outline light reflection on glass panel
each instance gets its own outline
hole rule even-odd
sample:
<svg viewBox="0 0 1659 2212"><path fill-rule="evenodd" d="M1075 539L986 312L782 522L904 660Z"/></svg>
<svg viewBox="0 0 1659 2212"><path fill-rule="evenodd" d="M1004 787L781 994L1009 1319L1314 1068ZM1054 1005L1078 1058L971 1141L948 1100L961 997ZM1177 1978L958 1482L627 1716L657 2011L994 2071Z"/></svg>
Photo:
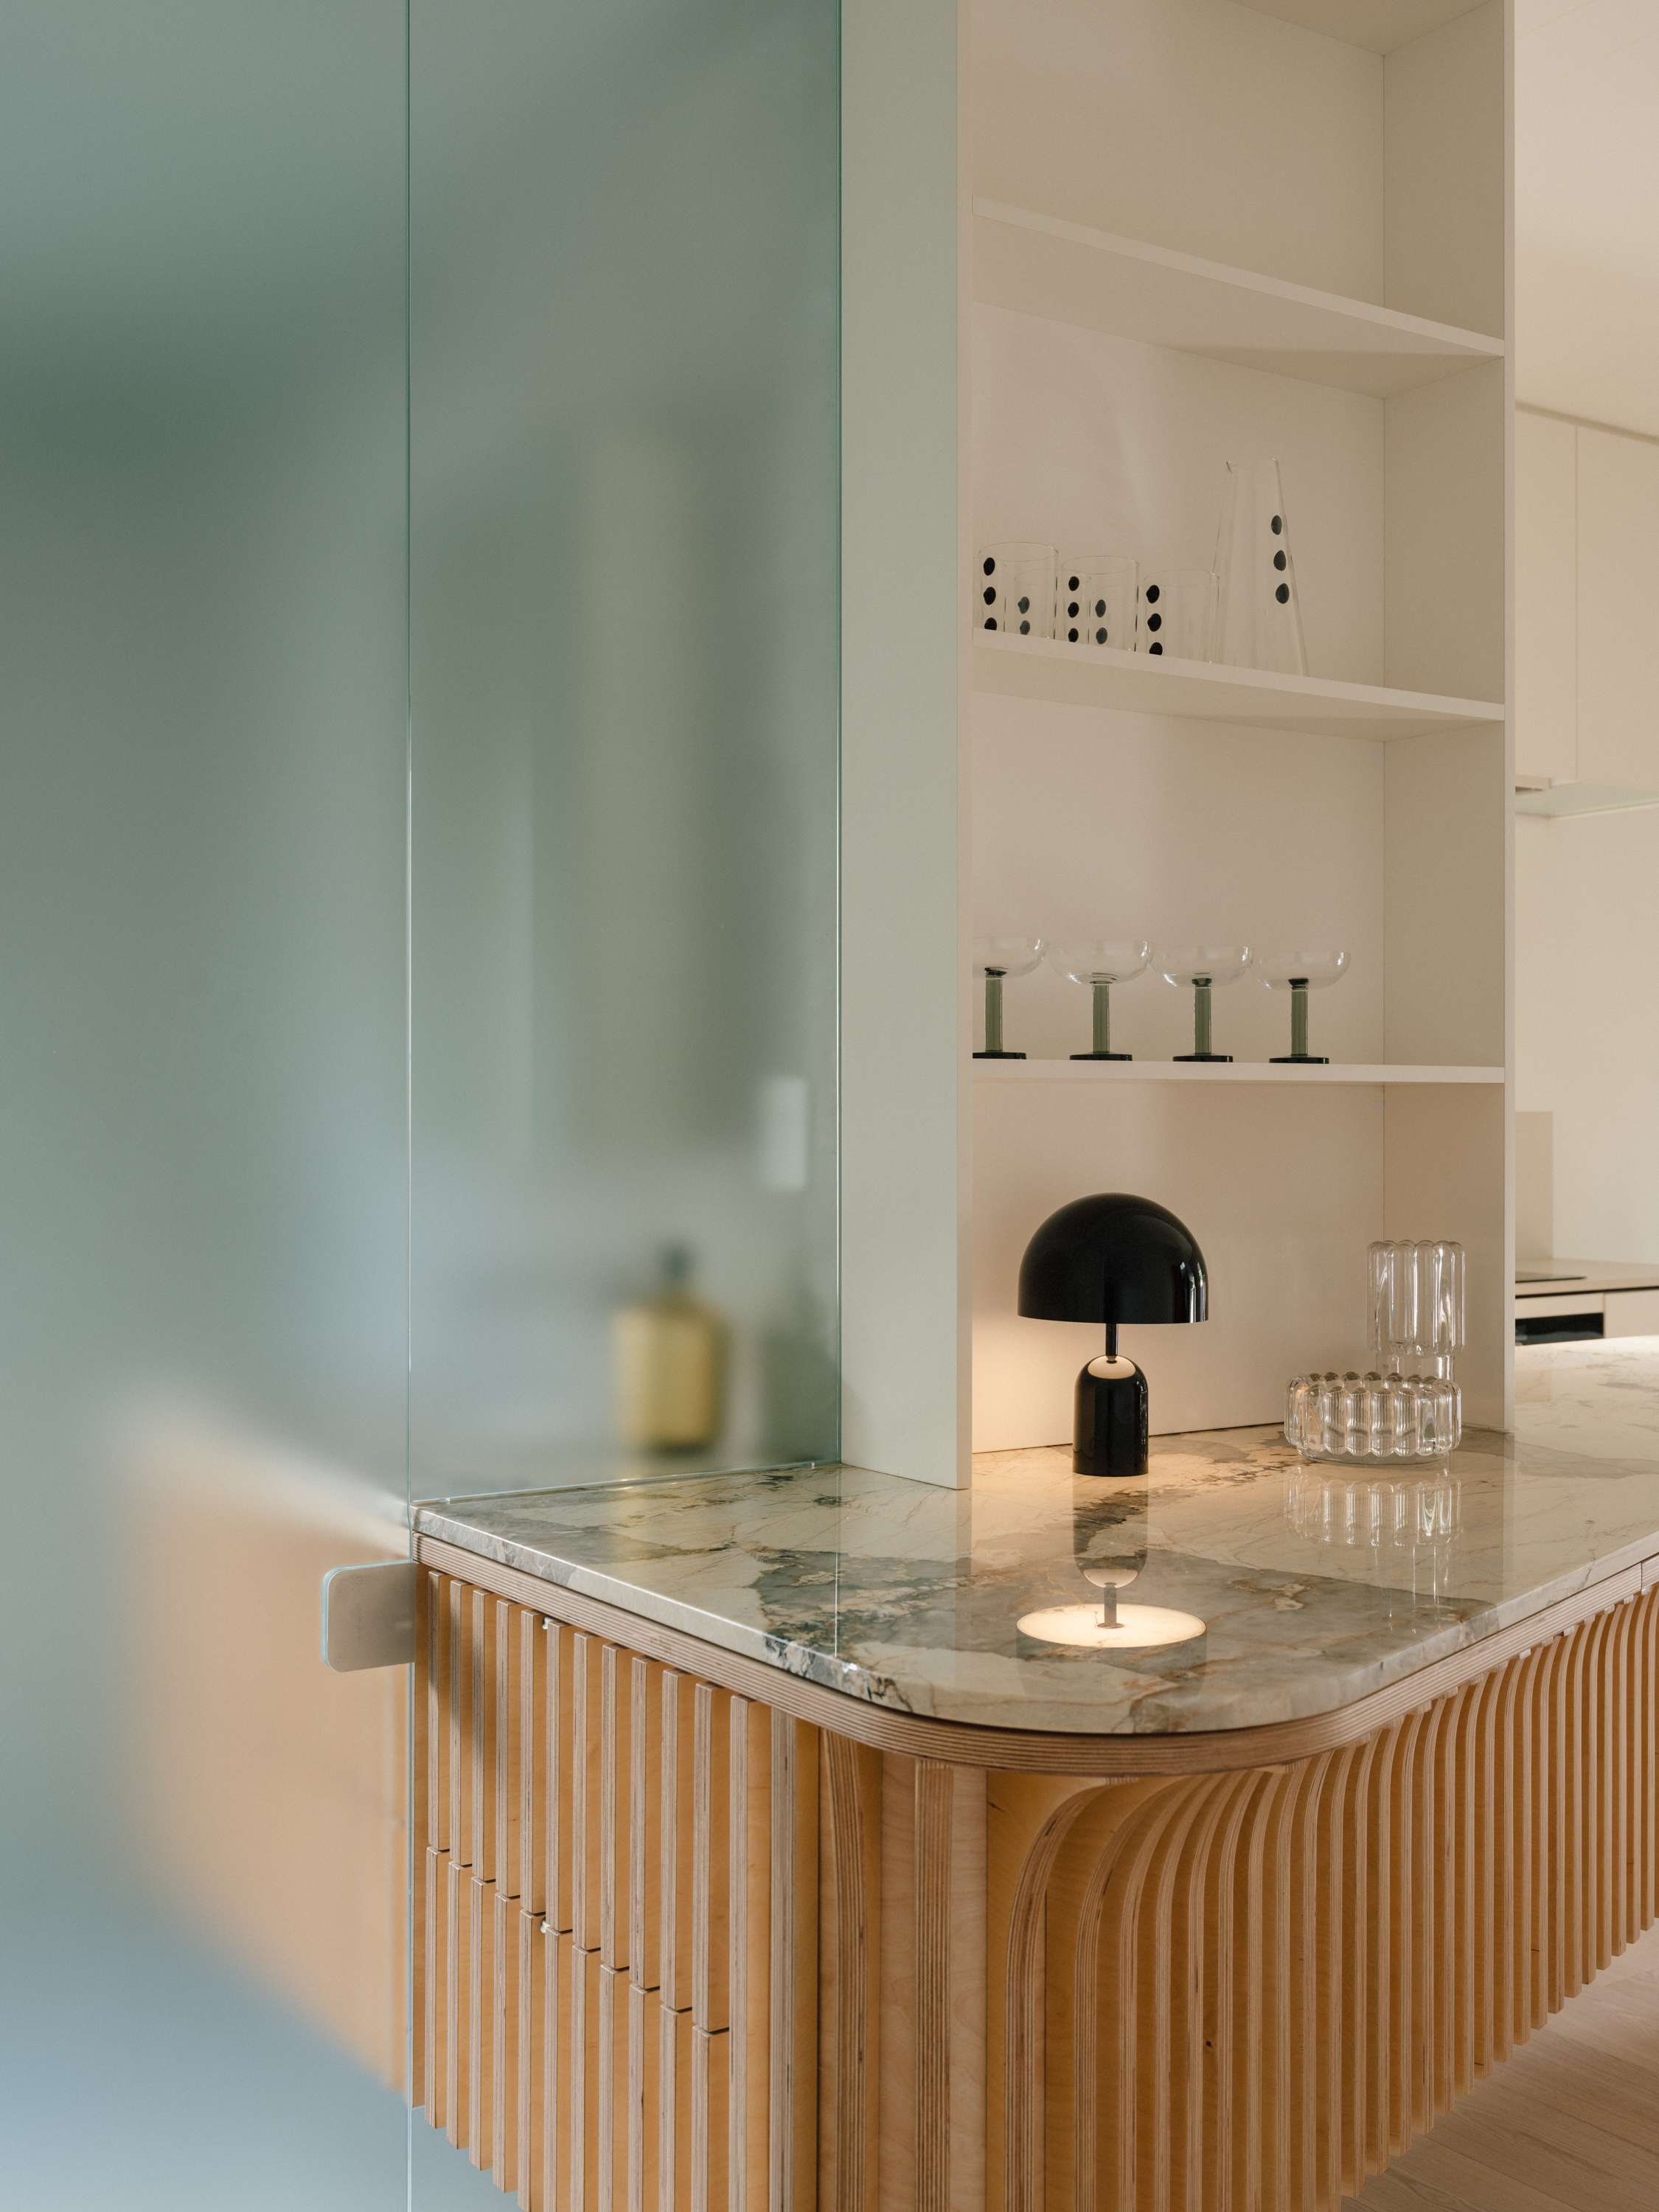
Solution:
<svg viewBox="0 0 1659 2212"><path fill-rule="evenodd" d="M413 1480L416 1494L540 1486L640 1462L726 1467L833 1455L836 1443L835 1019L836 709L837 12L830 0L619 0L569 9L504 0L482 40L471 12L415 0L411 126L416 1147Z"/></svg>
<svg viewBox="0 0 1659 2212"><path fill-rule="evenodd" d="M35 2212L95 2206L373 2211L405 2203L404 1679L328 1675L317 1657L317 1581L325 1566L404 1550L404 26L399 4L253 6L249 0L11 0L0 33L0 1199L7 1540L0 1554L0 2203Z"/></svg>

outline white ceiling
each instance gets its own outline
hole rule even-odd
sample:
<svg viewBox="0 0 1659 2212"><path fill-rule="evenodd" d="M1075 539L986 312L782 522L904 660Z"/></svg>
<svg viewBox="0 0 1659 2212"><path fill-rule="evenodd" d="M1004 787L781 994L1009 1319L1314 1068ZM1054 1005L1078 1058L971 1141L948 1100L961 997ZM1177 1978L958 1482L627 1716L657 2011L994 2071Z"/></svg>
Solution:
<svg viewBox="0 0 1659 2212"><path fill-rule="evenodd" d="M1516 381L1522 401L1659 435L1659 0L1516 0Z"/></svg>

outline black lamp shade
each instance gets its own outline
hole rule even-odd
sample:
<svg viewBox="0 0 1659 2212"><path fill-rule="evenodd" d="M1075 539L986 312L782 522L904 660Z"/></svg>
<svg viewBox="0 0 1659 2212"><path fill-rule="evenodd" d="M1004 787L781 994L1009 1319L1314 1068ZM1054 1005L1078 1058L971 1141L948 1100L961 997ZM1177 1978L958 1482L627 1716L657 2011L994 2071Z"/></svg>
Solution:
<svg viewBox="0 0 1659 2212"><path fill-rule="evenodd" d="M1195 1239L1177 1216L1156 1202L1128 1194L1111 1193L1077 1199L1049 1216L1031 1237L1021 1262L1018 1307L1020 1316L1045 1320L1130 1325L1203 1322L1207 1315L1207 1280L1205 1260Z"/></svg>
<svg viewBox="0 0 1659 2212"><path fill-rule="evenodd" d="M1194 1238L1176 1216L1156 1202L1127 1194L1103 1194L1075 1200L1048 1217L1032 1237L1022 1258L1018 1311L1030 1318L1105 1325L1105 1354L1087 1363L1076 1380L1073 1468L1081 1475L1128 1476L1144 1474L1148 1467L1149 1395L1146 1376L1133 1361L1117 1355L1118 1326L1203 1322L1208 1314L1206 1262Z"/></svg>

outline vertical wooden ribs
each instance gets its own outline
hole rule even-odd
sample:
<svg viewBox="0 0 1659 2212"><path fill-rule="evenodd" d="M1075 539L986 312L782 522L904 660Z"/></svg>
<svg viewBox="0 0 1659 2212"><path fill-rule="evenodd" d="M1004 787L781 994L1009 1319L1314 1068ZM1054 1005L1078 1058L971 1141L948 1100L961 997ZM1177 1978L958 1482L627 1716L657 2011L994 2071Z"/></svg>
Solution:
<svg viewBox="0 0 1659 2212"><path fill-rule="evenodd" d="M434 1572L424 1576L419 1653L415 2091L432 2124L531 2212L1333 2212L1652 1923L1659 1902L1659 1588L1621 1602L1357 1742L1279 1767L1119 1781L993 1774L872 1751Z"/></svg>
<svg viewBox="0 0 1659 2212"><path fill-rule="evenodd" d="M1002 2072L989 2203L1008 2212L1334 2212L1649 1925L1655 1916L1659 1589L1626 1601L1358 1743L1278 1769L1105 1785L994 1776L992 1827L1020 1872L992 1885L991 1955L1007 1957L993 2037Z"/></svg>
<svg viewBox="0 0 1659 2212"><path fill-rule="evenodd" d="M819 1735L813 1729L446 1576L424 1573L416 1696L426 1770L421 1778L415 2094L430 2120L527 2212L806 2212L817 2193Z"/></svg>

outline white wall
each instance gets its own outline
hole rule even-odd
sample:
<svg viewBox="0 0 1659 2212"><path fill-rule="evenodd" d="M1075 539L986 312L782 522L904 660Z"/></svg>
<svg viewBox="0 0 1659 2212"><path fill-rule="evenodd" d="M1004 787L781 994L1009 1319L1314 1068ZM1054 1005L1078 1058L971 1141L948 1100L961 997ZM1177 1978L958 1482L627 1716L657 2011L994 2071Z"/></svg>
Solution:
<svg viewBox="0 0 1659 2212"><path fill-rule="evenodd" d="M967 821L960 803L959 665L967 641L959 534L959 138L957 0L848 0L842 10L842 1452L854 1464L953 1486L968 1480L969 1335L961 1226L966 1208L966 1091L969 994L959 888Z"/></svg>
<svg viewBox="0 0 1659 2212"><path fill-rule="evenodd" d="M1655 977L1659 975L1659 808L1554 820L1521 817L1516 823L1516 1108L1553 1113L1555 1247L1563 1256L1659 1261L1659 1021L1655 1020Z"/></svg>
<svg viewBox="0 0 1659 2212"><path fill-rule="evenodd" d="M1279 1419L1286 1377L1313 1366L1350 1366L1364 1342L1364 1248L1385 1224L1383 1094L1377 1088L1190 1087L989 1084L974 1099L974 1446L980 1451L1062 1442L1070 1434L1074 1376L1103 1341L1099 1328L1020 1319L1015 1310L1020 1258L1033 1229L1058 1206L1090 1190L1129 1190L1168 1206L1192 1229L1208 1264L1211 1318L1202 1326L1126 1328L1121 1346L1148 1373L1154 1434Z"/></svg>

